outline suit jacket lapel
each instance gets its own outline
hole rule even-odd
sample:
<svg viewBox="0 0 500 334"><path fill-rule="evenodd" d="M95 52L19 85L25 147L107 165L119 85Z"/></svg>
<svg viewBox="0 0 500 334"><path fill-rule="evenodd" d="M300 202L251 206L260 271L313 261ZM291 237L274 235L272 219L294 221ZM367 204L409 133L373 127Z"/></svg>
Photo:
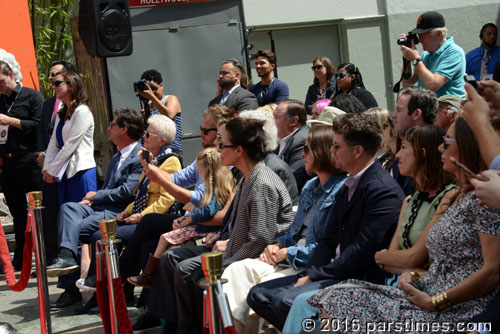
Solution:
<svg viewBox="0 0 500 334"><path fill-rule="evenodd" d="M225 106L227 106L229 101L230 101L236 96L238 92L241 88L242 87L237 87L227 98L224 103ZM221 97L222 99L222 96Z"/></svg>
<svg viewBox="0 0 500 334"><path fill-rule="evenodd" d="M115 183L114 179L115 179L116 172L114 173L113 174L113 169L115 169L119 162L120 156L117 152L113 157L110 162L109 168L108 169L106 179L103 185L103 189L109 188L110 186L111 185Z"/></svg>

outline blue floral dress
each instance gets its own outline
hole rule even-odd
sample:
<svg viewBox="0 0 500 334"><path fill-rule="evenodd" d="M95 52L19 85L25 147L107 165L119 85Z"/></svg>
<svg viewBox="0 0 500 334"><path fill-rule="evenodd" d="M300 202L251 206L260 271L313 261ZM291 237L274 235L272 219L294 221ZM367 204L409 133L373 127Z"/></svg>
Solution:
<svg viewBox="0 0 500 334"><path fill-rule="evenodd" d="M483 311L488 301L496 295L500 288L498 287L484 296L455 305L441 312L430 312L415 305L408 301L405 292L395 287L378 285L356 280L349 280L343 283L361 284L361 288L336 288L336 285L324 289L308 299L308 303L316 307L323 307L330 318L343 319L341 332L349 333L353 332L352 324L356 324L365 329L369 326L373 329L373 323L401 322L406 333L411 332L432 332L432 327L428 330L424 327L417 328L418 323L427 323L434 322L442 324L439 330L433 332L445 331L446 326L451 326L455 323L466 320ZM474 198L472 192L465 195L455 202L429 231L427 239L427 246L432 264L427 275L421 277L416 287L429 295L435 295L447 290L459 284L481 268L483 264L480 241L478 232L493 235L500 236L500 211L479 205L479 200Z"/></svg>

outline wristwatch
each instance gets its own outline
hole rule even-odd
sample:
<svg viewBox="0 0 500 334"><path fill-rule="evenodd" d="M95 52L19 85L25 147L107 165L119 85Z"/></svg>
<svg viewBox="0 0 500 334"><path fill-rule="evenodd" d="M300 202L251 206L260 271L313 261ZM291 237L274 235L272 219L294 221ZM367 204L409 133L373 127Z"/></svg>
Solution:
<svg viewBox="0 0 500 334"><path fill-rule="evenodd" d="M419 62L423 60L419 57L417 58L416 59L412 61L412 63L415 67L418 63Z"/></svg>

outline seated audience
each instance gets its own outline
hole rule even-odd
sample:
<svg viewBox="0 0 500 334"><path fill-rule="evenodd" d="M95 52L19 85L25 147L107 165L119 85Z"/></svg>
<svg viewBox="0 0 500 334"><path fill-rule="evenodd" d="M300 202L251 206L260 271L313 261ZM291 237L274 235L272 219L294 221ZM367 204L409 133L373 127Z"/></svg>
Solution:
<svg viewBox="0 0 500 334"><path fill-rule="evenodd" d="M128 205L124 210L116 215L117 225L116 238L122 240L118 247L129 244L128 241L132 238L137 227L141 222L143 218L149 214L166 214L175 202L175 198L158 183L148 178L143 170L140 178L138 187L134 190L135 200ZM145 151L152 155L152 162L157 165L159 169L168 173L176 173L182 169L180 159L175 150L172 149L170 144L175 138L176 127L174 121L164 115L156 114L147 118L148 126L144 135L144 145L143 150L137 153L140 155ZM101 231L97 230L90 237L86 234L80 237L81 241L90 244L93 250L91 254L92 260L87 278L78 280L76 286L83 290L94 290L95 286L95 242L102 239ZM82 225L82 230L91 229L86 226Z"/></svg>
<svg viewBox="0 0 500 334"><path fill-rule="evenodd" d="M312 113L312 106L317 100L324 99L331 99L336 90L336 85L334 76L335 72L334 66L329 58L324 56L316 57L313 61L312 68L314 75L313 84L308 89L305 101L305 107L308 115Z"/></svg>
<svg viewBox="0 0 500 334"><path fill-rule="evenodd" d="M321 308L327 317L346 319L347 323L354 317L359 320L360 330L366 330L366 321L375 322L400 321L404 319L422 323L448 323L452 326L483 311L487 302L499 292L500 242L500 212L480 205L473 192L468 192L458 197L445 213L428 232L426 243L431 263L428 272L410 271L403 272L399 280L398 287L375 285L368 282L352 280L346 282L361 286L357 288L339 288L334 285L311 297L308 301L311 305ZM479 154L478 145L471 130L462 118L458 118L455 123L448 131L443 143L439 148L442 154L443 168L456 175L461 185L467 181L466 173L452 162L452 157L469 167L474 173L478 173L484 165ZM350 333L352 331L343 329L342 332Z"/></svg>
<svg viewBox="0 0 500 334"><path fill-rule="evenodd" d="M337 73L335 74L337 89L335 96L342 94L347 94L352 95L359 99L366 109L377 107L379 107L374 97L369 91L365 89L361 74L358 67L351 63L343 63L337 67Z"/></svg>
<svg viewBox="0 0 500 334"><path fill-rule="evenodd" d="M373 258L376 251L387 247L396 228L399 211L404 196L394 179L383 169L375 158L381 142L381 130L373 118L359 113L339 115L333 122L333 144L331 150L334 155L337 167L351 174L337 194L335 206L322 237L309 259L306 270L296 275L283 277L256 285L248 292L247 303L256 313L267 320L278 329L282 328L289 310L296 296L304 292L328 286L346 278L360 278L369 279L375 282L382 282L386 275L378 267Z"/></svg>
<svg viewBox="0 0 500 334"><path fill-rule="evenodd" d="M228 283L224 285L224 289L227 294L232 315L235 321L237 333L243 333L246 324L250 309L246 301L248 290L255 284L272 279L298 273L305 267L313 251L325 229L326 223L332 213L335 202L335 195L344 182L345 176L340 170L336 169L334 159L329 150L333 133L331 126L322 126L315 127L309 132L302 155L305 162L306 172L318 175L307 182L299 198L297 213L293 223L286 234L275 239L273 243L267 246L257 259L248 259L235 262L225 269L222 278L228 278Z"/></svg>
<svg viewBox="0 0 500 334"><path fill-rule="evenodd" d="M428 254L425 242L428 231L443 214L457 194L456 187L450 183L452 175L442 169L441 155L437 148L443 141L444 132L437 126L426 125L413 127L406 132L401 148L397 155L399 160L401 174L411 176L416 182L417 190L414 195L405 199L401 208L398 225L388 249L381 250L375 253L375 260L380 268L396 275L386 279L385 284L396 286L400 273L407 269L421 268L422 270L428 266L427 260ZM316 317L317 309L309 305L305 301L320 290L302 293L294 301L283 330L284 333L300 333L300 323L295 320Z"/></svg>
<svg viewBox="0 0 500 334"><path fill-rule="evenodd" d="M198 283L203 277L200 255L208 250L224 252L224 268L234 262L247 258L256 258L275 238L284 234L293 220L292 205L287 189L277 175L264 165L263 159L266 153L266 135L263 129L264 121L236 118L227 123L225 127L219 130L220 139L218 145L223 165L237 167L244 175L238 185L231 208L226 217L219 234L208 234L205 238L205 246L200 246L172 249L164 253L157 270L152 289L147 306L147 311L134 326L134 330L157 327L161 324L158 317L166 318L166 326L172 333L201 332L203 324L202 291ZM148 170L150 166L143 162L144 167Z"/></svg>
<svg viewBox="0 0 500 334"><path fill-rule="evenodd" d="M204 196L200 207L195 207L190 214L175 220L173 224L173 230L163 234L160 238L156 249L153 255L150 254L146 266L141 275L129 277L128 282L136 286L151 288L152 283L159 260L165 251L172 245L179 245L193 238L199 238L204 236L210 232L217 232L220 225L210 224L208 221L212 219L218 211L222 210L231 197L234 184L231 172L228 168L222 165L220 155L215 148L208 148L198 154L197 159L197 168L203 179L204 185Z"/></svg>
<svg viewBox="0 0 500 334"><path fill-rule="evenodd" d="M66 203L61 206L58 219L59 241L59 252L54 264L47 267L47 276L59 276L68 274L78 269L77 259L78 255L78 247L80 238L90 238L93 233L99 229L99 221L103 219L112 219L126 207L134 198L133 191L138 183L142 170L137 153L141 150L142 146L139 142L143 129L143 122L141 113L130 109L121 109L114 111L114 117L108 128L110 140L118 147L119 151L111 160L102 188L96 192L88 192L80 203L70 202ZM51 307L65 307L81 301L81 294L75 286L75 282L78 277L67 277L59 279L58 287L66 290Z"/></svg>

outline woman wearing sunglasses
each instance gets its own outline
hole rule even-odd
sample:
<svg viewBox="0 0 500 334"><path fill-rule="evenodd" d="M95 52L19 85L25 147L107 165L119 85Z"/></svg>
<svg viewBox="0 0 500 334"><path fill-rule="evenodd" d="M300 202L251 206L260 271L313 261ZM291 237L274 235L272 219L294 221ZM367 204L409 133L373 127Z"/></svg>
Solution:
<svg viewBox="0 0 500 334"><path fill-rule="evenodd" d="M371 93L365 89L361 74L359 70L354 64L350 63L344 63L339 65L337 69L337 73L335 74L337 89L335 96L342 94L350 94L358 98L364 105L366 109L377 107L379 107L375 99Z"/></svg>
<svg viewBox="0 0 500 334"><path fill-rule="evenodd" d="M94 125L93 116L87 104L88 97L85 91L80 77L75 72L65 72L56 75L51 85L56 95L63 103L56 119L55 126L47 150L42 173L44 181L49 183L58 182L58 196L60 205L67 202L80 202L88 192L97 191L96 174L96 164L94 158L94 145L93 141Z"/></svg>
<svg viewBox="0 0 500 334"><path fill-rule="evenodd" d="M312 69L314 73L314 80L312 85L308 89L306 96L305 103L306 109L308 114L311 114L313 104L318 100L328 98L326 99L330 99L333 95L336 89L334 77L335 71L334 67L332 63L328 57L322 56L314 59L313 62Z"/></svg>

